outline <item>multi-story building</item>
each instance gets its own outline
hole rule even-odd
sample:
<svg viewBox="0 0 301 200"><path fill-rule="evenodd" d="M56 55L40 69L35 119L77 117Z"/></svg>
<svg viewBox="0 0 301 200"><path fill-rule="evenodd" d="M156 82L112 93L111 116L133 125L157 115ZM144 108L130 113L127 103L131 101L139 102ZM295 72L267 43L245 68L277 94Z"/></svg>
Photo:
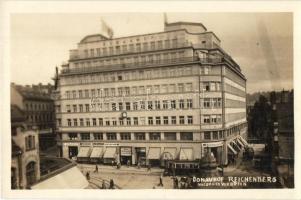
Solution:
<svg viewBox="0 0 301 200"><path fill-rule="evenodd" d="M100 34L88 35L79 42L78 48L70 51L70 58L67 64L64 64L58 78L58 85L55 104L56 110L57 131L59 135L58 144L61 156L71 158L76 156L78 160L101 159L106 163L115 160L125 163L158 165L163 164L165 159L180 160L200 160L206 151L211 151L217 160L219 164L228 164L228 154L237 155L245 144L246 133L246 79L239 66L221 47L221 40L212 32L207 30L203 24L186 22L166 23L163 32L110 39Z"/></svg>
<svg viewBox="0 0 301 200"><path fill-rule="evenodd" d="M11 189L23 189L28 188L39 180L40 176L40 167L39 150L38 131L33 127L27 127L25 121L26 120L25 113L19 108L15 105L11 105L11 119L12 149L11 172Z"/></svg>
<svg viewBox="0 0 301 200"><path fill-rule="evenodd" d="M46 149L51 146L55 146L56 140L54 129L55 128L54 113L54 101L52 98L52 94L53 86L49 84L47 85L43 85L41 84L29 86L29 85L25 86L13 84L12 82L11 87L11 104L17 106L24 111L27 126L30 128L35 126L39 130L39 134L40 148L42 150Z"/></svg>

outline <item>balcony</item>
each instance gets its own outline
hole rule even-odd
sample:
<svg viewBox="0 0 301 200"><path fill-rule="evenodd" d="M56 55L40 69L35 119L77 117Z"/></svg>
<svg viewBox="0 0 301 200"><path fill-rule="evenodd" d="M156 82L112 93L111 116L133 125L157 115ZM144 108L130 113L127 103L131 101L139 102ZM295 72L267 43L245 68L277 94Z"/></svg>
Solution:
<svg viewBox="0 0 301 200"><path fill-rule="evenodd" d="M182 57L180 58L156 60L144 62L138 62L119 64L111 64L107 65L90 67L84 68L70 69L69 66L61 70L61 74L69 74L86 73L90 73L102 71L111 71L123 69L131 69L139 67L148 68L146 67L160 66L177 64L192 63L198 62L206 64L218 63L222 62L222 58L201 58L194 56L192 57Z"/></svg>

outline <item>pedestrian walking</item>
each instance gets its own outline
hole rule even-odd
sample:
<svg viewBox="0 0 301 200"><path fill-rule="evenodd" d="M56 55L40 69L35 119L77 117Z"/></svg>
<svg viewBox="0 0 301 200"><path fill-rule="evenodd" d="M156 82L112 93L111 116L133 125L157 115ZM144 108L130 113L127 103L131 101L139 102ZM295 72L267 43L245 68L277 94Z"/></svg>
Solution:
<svg viewBox="0 0 301 200"><path fill-rule="evenodd" d="M159 180L159 186L162 186L163 188L163 175L161 173Z"/></svg>
<svg viewBox="0 0 301 200"><path fill-rule="evenodd" d="M174 180L175 182L174 181L175 185L175 189L176 189L180 188L178 186L178 178L176 176Z"/></svg>
<svg viewBox="0 0 301 200"><path fill-rule="evenodd" d="M114 167L114 161L112 159L111 165L112 163L112 167Z"/></svg>
<svg viewBox="0 0 301 200"><path fill-rule="evenodd" d="M86 172L86 178L89 182L90 179L90 175L89 172Z"/></svg>
<svg viewBox="0 0 301 200"><path fill-rule="evenodd" d="M114 183L113 179L110 179L110 182L109 189L114 189Z"/></svg>
<svg viewBox="0 0 301 200"><path fill-rule="evenodd" d="M138 161L137 166L137 167L139 170L141 166L140 165L140 161Z"/></svg>
<svg viewBox="0 0 301 200"><path fill-rule="evenodd" d="M98 165L96 163L95 169L95 173L98 173Z"/></svg>
<svg viewBox="0 0 301 200"><path fill-rule="evenodd" d="M105 180L103 180L102 183L102 189L106 189Z"/></svg>

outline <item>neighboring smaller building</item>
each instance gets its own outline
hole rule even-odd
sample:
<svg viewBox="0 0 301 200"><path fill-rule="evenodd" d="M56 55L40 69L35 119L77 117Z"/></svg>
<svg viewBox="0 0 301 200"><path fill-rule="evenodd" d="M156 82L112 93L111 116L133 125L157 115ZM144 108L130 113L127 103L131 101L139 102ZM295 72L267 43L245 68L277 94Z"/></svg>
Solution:
<svg viewBox="0 0 301 200"><path fill-rule="evenodd" d="M291 91L283 91L281 92L275 92L271 93L270 100L274 110L275 110L274 122L276 122L274 125L274 146L273 148L275 152L277 172L281 179L282 185L286 187L293 188L294 186L294 94L293 90Z"/></svg>
<svg viewBox="0 0 301 200"><path fill-rule="evenodd" d="M54 87L50 84L46 85L41 84L29 86L29 85L25 86L13 84L12 82L11 87L11 105L16 105L24 112L25 116L25 122L28 128L36 127L39 131L39 137L40 149L43 150L47 149L49 147L56 145L56 137L54 131L54 102L52 98L52 91Z"/></svg>
<svg viewBox="0 0 301 200"><path fill-rule="evenodd" d="M12 143L12 149L11 172L11 189L23 189L28 188L37 181L40 177L40 169L39 150L38 131L34 127L28 128L24 122L26 119L24 112L16 106L11 106L11 119L12 127L11 125Z"/></svg>

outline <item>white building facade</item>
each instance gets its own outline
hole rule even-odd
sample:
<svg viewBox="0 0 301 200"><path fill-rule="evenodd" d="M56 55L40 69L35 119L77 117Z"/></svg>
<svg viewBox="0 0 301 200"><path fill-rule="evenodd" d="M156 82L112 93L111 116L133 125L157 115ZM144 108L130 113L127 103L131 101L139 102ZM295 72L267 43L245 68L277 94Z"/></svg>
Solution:
<svg viewBox="0 0 301 200"><path fill-rule="evenodd" d="M99 34L86 36L78 45L77 49L70 51L70 58L67 64L63 65L60 73L55 104L56 110L56 119L60 156L68 158L77 157L77 161L97 161L108 163L116 160L122 164L139 164L164 165L165 159L194 161L201 159L205 151L212 151L219 164L229 164L228 155L237 155L244 145L247 133L246 118L246 79L237 63L221 49L221 41L213 32L209 32L201 23L177 22L166 24L164 32L109 39Z"/></svg>

